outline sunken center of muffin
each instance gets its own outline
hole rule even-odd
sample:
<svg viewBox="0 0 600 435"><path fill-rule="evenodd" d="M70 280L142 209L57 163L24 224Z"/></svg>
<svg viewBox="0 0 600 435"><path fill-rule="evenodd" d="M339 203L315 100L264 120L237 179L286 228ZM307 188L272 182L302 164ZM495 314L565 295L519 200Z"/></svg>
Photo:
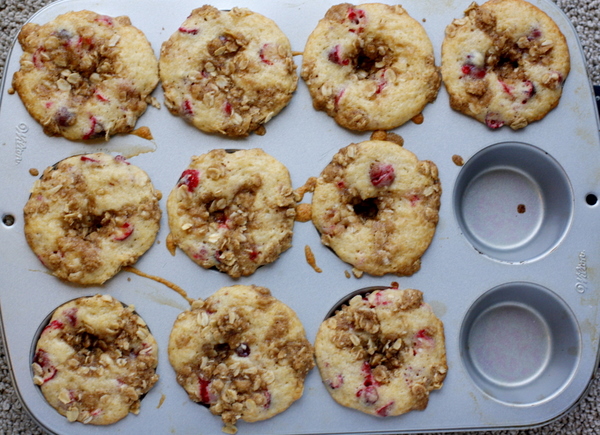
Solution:
<svg viewBox="0 0 600 435"><path fill-rule="evenodd" d="M393 61L390 49L384 42L374 37L373 39L359 42L356 54L353 57L353 64L355 72L359 78L368 78L376 75L381 71L386 69L392 65Z"/></svg>
<svg viewBox="0 0 600 435"><path fill-rule="evenodd" d="M377 198L372 198L362 199L358 198L353 201L353 208L355 213L363 222L376 219L379 212L379 207Z"/></svg>

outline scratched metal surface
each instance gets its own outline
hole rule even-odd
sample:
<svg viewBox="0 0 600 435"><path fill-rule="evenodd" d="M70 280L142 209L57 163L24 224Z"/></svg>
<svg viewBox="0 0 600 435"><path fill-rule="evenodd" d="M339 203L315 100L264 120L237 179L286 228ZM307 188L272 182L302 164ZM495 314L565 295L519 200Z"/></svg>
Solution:
<svg viewBox="0 0 600 435"><path fill-rule="evenodd" d="M297 312L312 343L322 318L337 301L358 288L397 281L401 288L419 288L445 325L449 371L443 389L432 393L426 410L391 418L375 418L334 404L315 369L308 376L303 397L285 412L266 422L237 424L241 434L389 433L464 430L530 426L547 422L569 410L584 393L597 364L600 242L598 232L600 207L589 203L590 194L600 196L600 145L592 87L586 75L581 48L570 22L554 4L544 0L533 1L556 21L568 39L572 65L560 105L543 120L516 132L504 128L496 132L450 109L443 86L436 101L425 109L423 125L407 124L394 130L405 138L405 147L438 165L443 188L439 225L431 246L424 256L422 269L411 277L378 277L346 278L344 272L351 269L322 245L312 223L295 223L293 246L276 263L259 269L254 275L234 281L220 272L202 270L179 251L173 258L166 249L167 224L165 212L157 242L135 266L183 287L193 298L205 298L221 287L235 283L263 285ZM1 224L0 301L5 340L18 393L37 422L53 433L220 433L221 420L191 401L176 382L166 354L169 333L176 316L188 306L182 297L159 283L123 272L101 287L82 288L66 284L48 274L27 246L23 234L22 210L34 179L29 168L43 169L61 159L78 153L102 151L132 155L131 162L146 170L165 199L192 156L216 148L262 148L289 167L294 187L299 187L311 176L317 176L339 147L368 138L368 134L354 134L339 127L324 113L314 111L305 85L301 82L289 106L267 125L267 134L236 141L205 135L169 114L164 106L159 110L150 107L137 124L150 127L155 140L149 142L134 136L115 137L106 143L91 145L46 137L26 112L17 95L7 94L21 51L16 45L8 58L0 108L0 214L15 217L14 225ZM143 401L141 412L107 428L70 424L47 405L31 378L30 363L34 335L48 314L68 299L105 292L135 307L151 328L160 346L159 381ZM454 187L461 173L486 146L507 142L528 143L540 151L540 159L555 162L570 194L559 210L566 211L565 231L544 252L522 261L501 261L474 248L465 235ZM31 19L41 24L66 11L86 8L110 15L129 15L135 25L144 31L158 54L161 45L198 4L185 0L169 5L169 14L164 13L164 1L70 0L50 4ZM514 316L524 336L537 335L546 349L529 356L540 357L539 369L528 378L496 379L512 360L523 366L518 349L511 355L494 350L505 365L494 372L483 367L484 378L478 375L481 355L469 347L494 337L493 331L479 334L478 324L501 328ZM217 0L212 4L224 9L243 5L274 19L292 41L293 50L301 52L308 35L333 1L286 2L245 0L241 3ZM460 16L471 0L421 1L405 1L404 8L424 26L434 44L438 66L445 25ZM316 274L304 259L304 245L310 245L323 272ZM572 331L565 342L552 328L554 320ZM539 222L547 222L549 206L538 202ZM500 300L480 297L500 285ZM468 162L462 169L451 161L455 153ZM559 369L561 381L553 384L553 365ZM462 330L473 323L473 335L460 335ZM517 225L499 230L510 236ZM553 362L556 353L564 356L562 364ZM553 307L565 308L556 320ZM542 384L531 394L525 387ZM162 102L160 87L153 95ZM538 315L540 323L526 324ZM498 304L505 311L489 311ZM520 295L538 296L539 302ZM502 297L515 303L504 306ZM516 195L520 188L507 186ZM486 320L477 310L490 314ZM520 307L527 315L519 317Z"/></svg>

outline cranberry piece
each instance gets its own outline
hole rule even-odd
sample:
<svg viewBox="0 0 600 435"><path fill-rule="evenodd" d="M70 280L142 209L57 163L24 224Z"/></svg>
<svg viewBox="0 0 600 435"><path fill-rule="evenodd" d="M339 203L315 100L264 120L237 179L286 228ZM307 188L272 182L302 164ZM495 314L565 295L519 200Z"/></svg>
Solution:
<svg viewBox="0 0 600 435"><path fill-rule="evenodd" d="M359 26L358 28L350 28L349 31L353 33L359 33L364 31L364 27L366 19L366 15L364 10L352 8L349 7L347 17L351 24Z"/></svg>
<svg viewBox="0 0 600 435"><path fill-rule="evenodd" d="M361 20L365 19L365 13L363 10L359 9L349 8L348 13L348 19L354 24L360 24Z"/></svg>
<svg viewBox="0 0 600 435"><path fill-rule="evenodd" d="M251 351L249 345L246 343L241 343L235 350L236 354L240 357L247 357L250 355Z"/></svg>
<svg viewBox="0 0 600 435"><path fill-rule="evenodd" d="M199 171L192 169L187 169L183 171L183 172L178 181L177 186L185 185L189 192L193 192L199 183Z"/></svg>
<svg viewBox="0 0 600 435"><path fill-rule="evenodd" d="M343 66L349 65L350 61L350 59L344 59L341 53L341 47L338 43L329 53L328 56L328 60L333 63Z"/></svg>
<svg viewBox="0 0 600 435"><path fill-rule="evenodd" d="M130 164L125 157L121 155L118 155L114 157L115 161L120 162L118 163L123 163L127 165L131 165Z"/></svg>
<svg viewBox="0 0 600 435"><path fill-rule="evenodd" d="M527 37L528 40L531 41L540 38L542 34L541 30L538 28L534 28Z"/></svg>
<svg viewBox="0 0 600 435"><path fill-rule="evenodd" d="M109 26L113 26L113 21L112 17L104 15L100 15L95 21L102 23L103 23Z"/></svg>
<svg viewBox="0 0 600 435"><path fill-rule="evenodd" d="M183 115L187 115L189 116L193 115L194 112L193 109L191 102L189 100L185 100L182 104L182 109Z"/></svg>
<svg viewBox="0 0 600 435"><path fill-rule="evenodd" d="M100 163L100 161L91 157L84 155L79 158L83 161L94 163Z"/></svg>
<svg viewBox="0 0 600 435"><path fill-rule="evenodd" d="M328 386L332 389L336 389L341 387L344 383L344 378L342 374L338 374L334 379L329 381L328 384Z"/></svg>
<svg viewBox="0 0 600 435"><path fill-rule="evenodd" d="M41 53L45 51L46 50L42 47L40 48L39 48L33 53L32 57L32 61L35 67L39 69L43 67L43 63L41 55Z"/></svg>
<svg viewBox="0 0 600 435"><path fill-rule="evenodd" d="M83 139L86 140L90 139L97 135L101 130L100 131L96 131L98 124L97 120L94 116L90 116L90 128L87 133L83 136Z"/></svg>
<svg viewBox="0 0 600 435"><path fill-rule="evenodd" d="M522 104L524 104L535 95L536 89L535 91L535 87L533 84L530 80L526 80L524 83L524 93L525 97L522 101Z"/></svg>
<svg viewBox="0 0 600 435"><path fill-rule="evenodd" d="M263 404L264 409L266 409L270 408L271 402L271 395L269 391L264 391L264 395L266 399L266 401L264 405Z"/></svg>
<svg viewBox="0 0 600 435"><path fill-rule="evenodd" d="M374 385L369 385L369 386L362 388L358 391L356 395L360 398L365 401L366 404L371 405L377 402L379 398L377 390Z"/></svg>
<svg viewBox="0 0 600 435"><path fill-rule="evenodd" d="M134 231L134 229L133 225L132 225L127 222L125 222L118 230L116 234L113 239L116 241L123 241L127 239Z"/></svg>
<svg viewBox="0 0 600 435"><path fill-rule="evenodd" d="M195 253L193 256L194 258L204 262L205 261L208 259L208 252L206 248L204 247L202 247L199 252Z"/></svg>
<svg viewBox="0 0 600 435"><path fill-rule="evenodd" d="M485 69L477 66L470 63L465 63L461 68L461 72L465 75L471 78L476 79L482 79L485 77L486 73Z"/></svg>
<svg viewBox="0 0 600 435"><path fill-rule="evenodd" d="M393 406L394 402L395 401L391 401L391 402L376 410L376 412L379 416L384 417L388 416L389 414L390 408Z"/></svg>
<svg viewBox="0 0 600 435"><path fill-rule="evenodd" d="M430 334L429 332L424 329L417 331L416 338L417 340L423 342L423 341L431 343L433 343L433 338Z"/></svg>
<svg viewBox="0 0 600 435"><path fill-rule="evenodd" d="M408 199L413 207L420 201L420 199L419 195L415 194L408 196Z"/></svg>
<svg viewBox="0 0 600 435"><path fill-rule="evenodd" d="M342 89L336 94L334 102L335 108L337 109L339 105L339 103L345 92L345 89Z"/></svg>
<svg viewBox="0 0 600 435"><path fill-rule="evenodd" d="M387 299L386 301L384 294L380 291L378 291L374 293L374 299L371 304L371 308L372 307L383 305L386 305L390 303Z"/></svg>
<svg viewBox="0 0 600 435"><path fill-rule="evenodd" d="M260 252L255 250L252 250L249 254L249 259L252 261L256 261L256 260L258 257Z"/></svg>
<svg viewBox="0 0 600 435"><path fill-rule="evenodd" d="M494 113L488 113L485 118L485 122L488 127L492 129L496 129L500 128L504 125L504 121L497 119L498 115Z"/></svg>
<svg viewBox="0 0 600 435"><path fill-rule="evenodd" d="M99 92L100 91L96 90L93 92L97 99L103 102L109 102L110 100Z"/></svg>
<svg viewBox="0 0 600 435"><path fill-rule="evenodd" d="M387 84L387 81L382 77L377 83L377 87L376 94L380 94Z"/></svg>
<svg viewBox="0 0 600 435"><path fill-rule="evenodd" d="M34 362L38 364L42 368L43 372L42 381L44 383L54 378L57 371L55 367L51 364L49 356L47 352L42 349L38 349L34 357Z"/></svg>
<svg viewBox="0 0 600 435"><path fill-rule="evenodd" d="M416 355L418 349L429 349L435 347L435 342L434 338L428 330L422 329L417 332L414 337L413 342L414 344L413 355Z"/></svg>
<svg viewBox="0 0 600 435"><path fill-rule="evenodd" d="M199 395L201 402L206 404L210 403L210 398L209 389L210 381L207 380L201 377L199 377Z"/></svg>
<svg viewBox="0 0 600 435"><path fill-rule="evenodd" d="M386 163L376 162L371 165L369 174L371 182L375 187L386 187L391 185L395 179L395 171L393 165Z"/></svg>
<svg viewBox="0 0 600 435"><path fill-rule="evenodd" d="M503 81L501 80L499 80L500 83L503 89L503 91L507 93L512 96L513 87L511 86L510 86Z"/></svg>
<svg viewBox="0 0 600 435"><path fill-rule="evenodd" d="M231 104L227 101L226 101L223 109L225 113L229 116L231 116L233 112L233 109Z"/></svg>
<svg viewBox="0 0 600 435"><path fill-rule="evenodd" d="M269 54L274 51L274 50L271 45L267 43L262 46L259 53L260 58L262 62L268 65L273 65L273 63L269 58Z"/></svg>
<svg viewBox="0 0 600 435"><path fill-rule="evenodd" d="M43 332L45 332L48 330L57 329L61 329L65 326L64 325L61 321L57 320L53 320L52 322L45 327Z"/></svg>
<svg viewBox="0 0 600 435"><path fill-rule="evenodd" d="M77 320L77 313L78 309L77 307L73 307L63 311L62 315L66 317L69 322L72 326L76 326Z"/></svg>
<svg viewBox="0 0 600 435"><path fill-rule="evenodd" d="M197 34L199 30L197 29L181 27L179 27L178 31L182 33L191 34L191 35L195 35Z"/></svg>
<svg viewBox="0 0 600 435"><path fill-rule="evenodd" d="M54 114L54 118L57 124L61 127L65 127L70 126L74 124L76 120L75 114L71 112L68 108L63 106Z"/></svg>
<svg viewBox="0 0 600 435"><path fill-rule="evenodd" d="M365 379L363 384L367 387L372 386L377 384L373 376L371 367L368 361L365 361L362 366L361 371Z"/></svg>

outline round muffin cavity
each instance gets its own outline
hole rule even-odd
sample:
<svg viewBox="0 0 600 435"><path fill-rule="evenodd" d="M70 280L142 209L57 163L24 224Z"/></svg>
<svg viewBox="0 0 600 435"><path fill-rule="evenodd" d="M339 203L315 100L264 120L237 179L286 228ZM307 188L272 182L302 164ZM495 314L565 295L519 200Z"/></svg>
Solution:
<svg viewBox="0 0 600 435"><path fill-rule="evenodd" d="M319 328L315 343L316 361L324 384L335 401L342 405L370 414L382 417L399 415L414 410L422 410L427 407L430 391L441 388L447 371L444 331L442 322L437 318L428 305L423 302L422 292L412 289L400 290L392 288L355 296L331 317L325 320Z"/></svg>
<svg viewBox="0 0 600 435"><path fill-rule="evenodd" d="M234 8L229 11L220 11L212 6L206 5L193 11L174 34L162 46L160 58L160 76L165 96L165 104L173 115L180 116L202 131L208 133L218 133L233 137L244 137L253 132L265 134L264 125L288 104L296 88L298 79L289 40L272 19L243 8Z"/></svg>
<svg viewBox="0 0 600 435"><path fill-rule="evenodd" d="M305 376L314 367L313 348L306 338L303 326L292 309L272 296L269 290L262 287L237 285L222 288L204 301L200 300L193 302L191 309L180 314L173 327L169 342L169 360L177 375L177 380L192 400L208 406L213 415L220 415L225 425L224 432L235 433L237 419L254 422L270 418L284 411L303 394Z"/></svg>
<svg viewBox="0 0 600 435"><path fill-rule="evenodd" d="M121 156L96 153L69 157L46 169L40 179L35 182L29 199L24 208L24 229L28 244L44 265L57 277L75 283L87 285L101 284L118 273L121 267L134 264L151 246L158 232L161 213L159 206L160 192L155 190L147 174Z"/></svg>
<svg viewBox="0 0 600 435"><path fill-rule="evenodd" d="M134 128L138 118L145 112L150 94L158 83L158 62L151 46L143 33L131 24L127 16L111 17L84 10L66 13L43 25L27 23L18 35L18 39L24 52L20 61L20 70L14 74L12 84L32 117L41 124L45 133L51 136L62 136L71 140L85 140L131 132Z"/></svg>
<svg viewBox="0 0 600 435"><path fill-rule="evenodd" d="M54 312L48 324L43 330L37 343L32 365L34 383L39 386L48 403L71 422L78 421L85 424L104 425L115 423L131 413L138 414L140 410L140 400L159 379L155 371L158 361L158 351L157 344L142 318L134 312L132 306L126 307L109 295L95 295L74 300L63 305Z"/></svg>
<svg viewBox="0 0 600 435"><path fill-rule="evenodd" d="M454 20L447 28L442 48L442 76L450 97L450 104L452 108L476 119L493 130L506 125L515 130L523 128L530 123L541 119L559 103L564 82L570 70L570 60L568 47L565 38L556 24L548 15L533 5L522 0L491 0L480 6L474 3L466 9L464 18Z"/></svg>
<svg viewBox="0 0 600 435"><path fill-rule="evenodd" d="M315 109L324 111L343 127L356 131L386 130L398 127L421 113L427 104L435 100L441 81L438 69L435 65L433 47L423 27L416 21L399 5L391 6L378 3L365 4L356 6L346 3L331 7L308 38L303 55L302 76L310 91Z"/></svg>
<svg viewBox="0 0 600 435"><path fill-rule="evenodd" d="M430 161L419 161L415 155L396 143L377 139L349 145L338 152L317 180L312 200L312 221L321 235L321 243L333 249L339 258L361 271L374 275L393 273L399 275L411 275L420 269L421 257L430 244L436 229L440 204L441 188L436 165Z"/></svg>
<svg viewBox="0 0 600 435"><path fill-rule="evenodd" d="M169 195L167 206L170 230L170 242L181 249L195 262L205 268L215 268L236 278L254 273L258 267L275 261L279 255L290 247L295 216L295 203L289 173L283 164L260 149L241 150L231 153L219 149L200 156L193 157L189 167L183 172L176 186Z"/></svg>

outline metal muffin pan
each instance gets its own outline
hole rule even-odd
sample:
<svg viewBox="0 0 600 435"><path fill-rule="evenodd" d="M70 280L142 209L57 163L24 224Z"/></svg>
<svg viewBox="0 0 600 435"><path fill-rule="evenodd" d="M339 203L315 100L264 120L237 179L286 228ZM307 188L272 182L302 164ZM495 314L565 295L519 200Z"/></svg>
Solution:
<svg viewBox="0 0 600 435"><path fill-rule="evenodd" d="M7 93L22 50L16 43L9 56L2 85L0 119L1 308L4 338L16 388L26 408L40 425L50 432L64 434L139 433L221 433L221 420L190 400L176 381L167 356L168 339L175 317L189 306L183 298L165 285L124 271L100 287L76 287L50 276L28 247L23 234L22 210L35 179L28 170L45 168L70 155L100 151L123 154L149 174L155 186L163 192L161 229L155 244L137 263L136 268L178 284L193 298L206 298L224 285L253 284L264 286L298 313L311 343L328 311L345 296L361 288L398 283L400 288L418 288L444 324L449 371L442 389L431 393L428 409L390 418L377 418L337 405L326 391L316 368L306 378L304 395L285 412L269 420L256 423L238 422L240 434L407 433L528 427L545 424L569 411L585 393L598 363L600 330L598 267L600 263L600 142L596 105L576 32L564 14L549 0L532 1L558 23L569 44L572 65L559 106L542 119L517 132L506 128L495 131L449 108L447 93L442 85L437 100L425 108L423 124L409 123L395 130L418 157L436 162L443 189L439 223L432 244L423 257L421 270L410 277L345 277L351 268L322 245L312 223L295 223L292 249L251 276L235 280L220 272L201 269L178 250L174 257L167 250L166 198L192 157L215 148L262 148L289 168L295 189L320 173L340 147L369 138L369 133L354 133L341 128L323 112L316 112L302 80L289 106L266 125L267 135L235 140L203 134L162 108L149 108L137 125L149 127L155 139L148 141L133 135L113 137L110 141L85 144L44 136L40 126L28 115L17 95ZM159 381L144 399L139 416L130 415L108 428L69 423L46 403L31 377L32 348L39 329L54 309L73 298L105 292L134 307L149 325L159 344ZM158 55L161 45L199 3L185 0L165 6L161 1L67 0L50 4L30 19L40 24L71 10L88 9L114 16L126 15L146 34ZM301 52L310 33L334 1L314 1L217 0L210 3L224 10L241 5L274 19L291 40L293 50ZM403 1L407 13L422 23L434 46L438 66L445 26L460 16L472 0L434 1ZM305 261L304 246L309 244L323 273L316 273ZM452 162L455 154L463 158L464 167ZM163 96L160 86L153 94L162 104Z"/></svg>

